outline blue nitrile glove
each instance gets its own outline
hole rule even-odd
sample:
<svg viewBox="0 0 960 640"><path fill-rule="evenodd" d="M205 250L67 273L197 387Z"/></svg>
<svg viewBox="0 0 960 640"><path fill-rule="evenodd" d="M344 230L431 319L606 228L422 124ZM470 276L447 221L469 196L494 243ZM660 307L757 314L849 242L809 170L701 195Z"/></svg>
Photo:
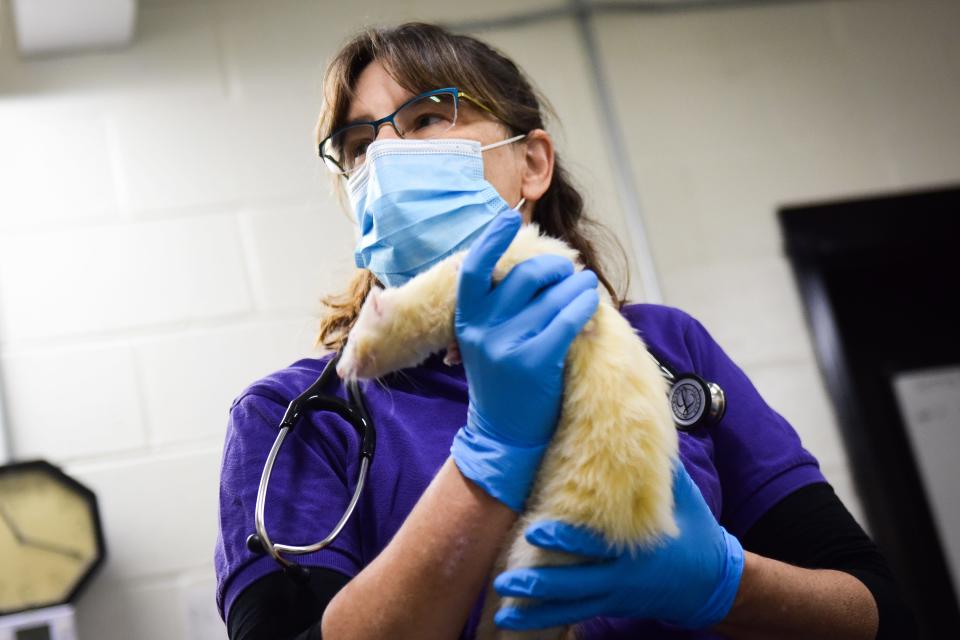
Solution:
<svg viewBox="0 0 960 640"><path fill-rule="evenodd" d="M494 581L495 590L503 596L542 598L530 607L503 608L496 614L495 621L499 626L519 630L546 628L569 624L597 616L655 619L693 629L708 627L724 619L733 604L743 570L743 550L738 540L718 524L683 465L678 461L674 476L674 494L679 537L665 539L660 546L632 553L612 551L600 536L586 529L555 521L540 521L527 528L525 536L530 543L548 549L597 558L599 562L565 566L517 569L500 574Z"/></svg>
<svg viewBox="0 0 960 640"><path fill-rule="evenodd" d="M461 472L489 494L516 511L521 511L543 454L555 428L560 411L564 361L569 345L593 314L599 302L596 275L587 269L576 273L570 259L546 254L526 260L515 266L496 287L490 278L494 267L521 226L521 215L511 210L497 216L472 245L463 262L459 282L455 326L457 340L468 383L469 397L467 424L456 433L450 453Z"/></svg>

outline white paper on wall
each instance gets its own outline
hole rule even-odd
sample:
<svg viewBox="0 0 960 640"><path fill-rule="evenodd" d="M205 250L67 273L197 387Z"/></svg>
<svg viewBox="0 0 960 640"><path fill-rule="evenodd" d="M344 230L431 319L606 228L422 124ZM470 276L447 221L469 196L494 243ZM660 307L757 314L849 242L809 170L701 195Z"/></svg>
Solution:
<svg viewBox="0 0 960 640"><path fill-rule="evenodd" d="M953 580L955 594L960 586L960 484L960 465L957 460L960 455L960 366L902 372L894 376L893 385L903 421L917 462L922 480Z"/></svg>

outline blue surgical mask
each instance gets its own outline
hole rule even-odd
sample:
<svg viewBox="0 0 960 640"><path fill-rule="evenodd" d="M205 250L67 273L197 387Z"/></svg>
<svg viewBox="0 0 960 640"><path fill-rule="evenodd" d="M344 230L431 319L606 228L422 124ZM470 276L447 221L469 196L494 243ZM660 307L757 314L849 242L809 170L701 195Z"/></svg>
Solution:
<svg viewBox="0 0 960 640"><path fill-rule="evenodd" d="M510 207L483 175L482 151L518 141L526 136L520 135L483 147L477 141L462 139L409 140L397 139L375 141L367 147L365 161L348 179L348 189L350 200L357 219L359 236L355 252L356 266L371 270L385 287L396 287L453 253L467 248L493 218ZM526 201L522 198L514 208L519 207Z"/></svg>

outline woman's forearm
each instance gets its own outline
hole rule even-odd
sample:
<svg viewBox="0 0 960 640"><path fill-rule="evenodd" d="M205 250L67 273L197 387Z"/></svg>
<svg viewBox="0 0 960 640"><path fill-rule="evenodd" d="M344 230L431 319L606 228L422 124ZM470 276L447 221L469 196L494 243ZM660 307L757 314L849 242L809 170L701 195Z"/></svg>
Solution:
<svg viewBox="0 0 960 640"><path fill-rule="evenodd" d="M825 569L816 570L801 568L745 551L743 574L740 587L730 612L724 621L714 627L718 631L737 639L770 638L874 639L878 626L878 614L876 604L870 592L859 580L844 572Z"/></svg>
<svg viewBox="0 0 960 640"><path fill-rule="evenodd" d="M380 638L455 638L459 634L480 591L484 587L504 537L516 520L516 514L463 477L452 461L448 459L388 546L340 591L325 609L322 625L323 637L351 639ZM714 629L733 638L802 638L873 639L879 623L876 605L868 589L854 577L841 571L804 569L745 551L743 576L735 601L727 617Z"/></svg>
<svg viewBox="0 0 960 640"><path fill-rule="evenodd" d="M516 519L516 514L463 477L455 465L448 459L391 541L379 555L344 587L327 606L322 621L323 637L343 639L385 638L450 639L458 636L478 595L485 585L503 539Z"/></svg>

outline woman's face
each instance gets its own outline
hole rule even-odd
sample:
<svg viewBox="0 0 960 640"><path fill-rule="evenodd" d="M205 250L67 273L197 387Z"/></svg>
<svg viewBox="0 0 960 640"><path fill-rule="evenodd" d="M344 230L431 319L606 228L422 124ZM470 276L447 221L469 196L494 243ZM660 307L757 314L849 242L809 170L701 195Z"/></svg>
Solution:
<svg viewBox="0 0 960 640"><path fill-rule="evenodd" d="M483 152L484 177L510 206L515 206L523 196L527 201L521 210L525 222L529 222L535 201L542 196L552 175L553 149L548 133L539 129L533 131L526 139ZM354 99L349 107L346 121L375 120L390 114L414 95L395 81L378 61L374 61L363 70L357 80ZM456 125L440 136L447 138L465 138L479 141L482 146L511 137L512 133L505 125L488 113L465 100L460 100ZM385 125L379 129L376 140L400 138L391 126Z"/></svg>

